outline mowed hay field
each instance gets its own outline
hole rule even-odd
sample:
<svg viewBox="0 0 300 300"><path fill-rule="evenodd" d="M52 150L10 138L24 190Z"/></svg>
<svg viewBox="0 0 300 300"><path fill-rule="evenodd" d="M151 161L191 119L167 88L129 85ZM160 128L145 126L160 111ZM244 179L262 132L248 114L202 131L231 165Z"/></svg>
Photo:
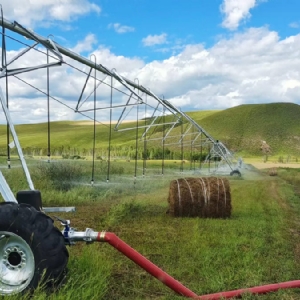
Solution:
<svg viewBox="0 0 300 300"><path fill-rule="evenodd" d="M154 176L134 181L132 176L117 176L108 184L104 181L98 181L92 188L87 177L82 181L59 174L59 164L54 168L53 163L44 165L29 165L36 188L42 191L44 206L58 206L75 205L78 210L74 213L63 213L55 214L62 218L70 219L73 226L82 231L89 227L97 231L105 230L112 232L186 286L199 295L291 280L299 279L300 263L300 246L299 197L300 169L277 169L277 176L269 176L267 170L247 169L241 178L229 177L232 210L230 218L224 219L173 217L167 214L169 187L171 180L182 177L185 173L168 176ZM121 254L109 245L104 243L88 245L78 243L69 248L70 255L68 279L61 289L52 293L43 291L42 287L32 296L13 296L9 299L183 299ZM258 296L245 294L242 299L300 299L300 290L294 289ZM20 169L2 170L14 192L25 187L27 183L22 178ZM65 172L85 174L84 166L78 167L76 161L64 166ZM55 221L57 226L61 228L60 222Z"/></svg>
<svg viewBox="0 0 300 300"><path fill-rule="evenodd" d="M17 125L16 129L26 154L38 158L28 160L35 188L41 190L44 206L76 206L76 213L50 214L52 218L58 217L71 220L71 225L82 232L88 227L95 230L112 232L194 292L199 295L299 279L300 269L300 224L299 220L300 206L300 168L290 169L285 162L298 162L299 145L298 126L299 105L279 103L275 104L241 106L223 111L189 113L192 117L216 138L224 142L231 150L238 151L253 163L261 153L260 146L262 140L266 140L273 150L267 162L258 168L248 166L242 170L242 177L226 177L230 187L230 218L173 217L169 212L168 200L171 181L191 176L189 157L190 149L185 149L186 164L182 173L179 161L165 161L164 177L161 170L162 162L158 159L148 159L146 177L142 177L143 160L139 160L137 166L133 158L136 154L136 134L129 131L113 133L112 146L123 155L112 154L109 183L106 182L108 168L104 152L108 143L108 127L104 125L97 126L96 147L95 185L91 187L91 153L93 142L93 127L75 122L51 122L51 157L60 159L49 164L43 161L47 152L47 124ZM69 248L70 257L67 280L59 290L48 292L41 287L32 295L12 296L8 299L51 299L183 299L106 243L90 244L78 243ZM12 160L12 170L5 169L6 137L6 125L0 127L0 143L2 171L14 193L28 188L18 161ZM300 289L290 289L260 296L245 294L242 299L300 299ZM62 159L62 154L78 155L85 159L72 160ZM269 176L268 167L276 169L276 176ZM138 143L139 151L143 152L143 143ZM62 231L61 223L55 220L56 226ZM133 176L137 167L138 173L136 181ZM180 126L173 130L180 135ZM161 136L161 132L156 132L153 137ZM154 148L158 146L154 143L147 146ZM201 177L200 173L192 175Z"/></svg>

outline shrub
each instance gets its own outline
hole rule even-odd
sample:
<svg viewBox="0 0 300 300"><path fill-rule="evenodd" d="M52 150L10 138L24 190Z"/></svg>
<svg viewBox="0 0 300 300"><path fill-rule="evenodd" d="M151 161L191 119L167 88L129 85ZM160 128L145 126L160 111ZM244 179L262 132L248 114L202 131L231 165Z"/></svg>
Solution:
<svg viewBox="0 0 300 300"><path fill-rule="evenodd" d="M43 178L44 180L48 180L52 184L55 189L60 190L66 191L71 189L76 183L76 181L79 181L82 176L82 167L79 165L74 163L60 162L53 162L51 163L42 163L37 166L36 171L36 175Z"/></svg>
<svg viewBox="0 0 300 300"><path fill-rule="evenodd" d="M115 163L111 163L110 166L110 174L113 175L120 175L124 174L125 170L123 166L120 166ZM100 168L100 174L107 174L108 170L108 164L106 162L102 163L104 161L101 161Z"/></svg>

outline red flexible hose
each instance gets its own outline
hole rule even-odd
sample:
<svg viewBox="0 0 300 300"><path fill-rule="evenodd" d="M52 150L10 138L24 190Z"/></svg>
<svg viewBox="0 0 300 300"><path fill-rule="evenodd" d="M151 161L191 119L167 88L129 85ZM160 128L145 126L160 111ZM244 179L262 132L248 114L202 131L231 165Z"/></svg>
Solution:
<svg viewBox="0 0 300 300"><path fill-rule="evenodd" d="M119 238L113 233L107 232L99 232L97 238L98 241L103 241L107 242L134 262L163 283L180 295L188 297L193 298L197 297L197 295L172 277L166 273L143 256Z"/></svg>
<svg viewBox="0 0 300 300"><path fill-rule="evenodd" d="M113 233L107 232L98 232L96 240L102 242L107 242L153 276L155 277L174 291L180 295L199 300L214 300L229 299L239 297L246 293L255 294L263 294L276 291L280 289L295 288L300 288L300 280L297 280L279 283L260 286L249 288L235 290L222 292L217 293L198 296L179 282L155 265L119 238Z"/></svg>
<svg viewBox="0 0 300 300"><path fill-rule="evenodd" d="M223 292L213 294L209 294L201 296L196 297L193 299L204 300L214 300L227 299L239 297L246 293L255 294L263 294L271 292L274 292L280 289L295 288L300 288L300 280L296 280L292 281L284 282L282 283L272 284L248 288Z"/></svg>

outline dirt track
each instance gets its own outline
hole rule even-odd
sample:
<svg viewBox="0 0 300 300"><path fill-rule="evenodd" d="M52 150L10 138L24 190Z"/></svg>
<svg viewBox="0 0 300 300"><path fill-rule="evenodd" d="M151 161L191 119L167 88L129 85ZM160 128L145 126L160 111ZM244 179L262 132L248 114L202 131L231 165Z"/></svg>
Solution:
<svg viewBox="0 0 300 300"><path fill-rule="evenodd" d="M260 169L278 168L300 168L300 164L298 163L271 163L255 162L251 162L251 166L252 164L255 168Z"/></svg>

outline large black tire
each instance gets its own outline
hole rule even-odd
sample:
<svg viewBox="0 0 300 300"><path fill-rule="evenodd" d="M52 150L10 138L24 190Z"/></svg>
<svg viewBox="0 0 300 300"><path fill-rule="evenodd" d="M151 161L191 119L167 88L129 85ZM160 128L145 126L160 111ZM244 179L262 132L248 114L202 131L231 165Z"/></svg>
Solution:
<svg viewBox="0 0 300 300"><path fill-rule="evenodd" d="M8 202L4 202L0 204L0 295L12 294L27 291L33 291L38 285L42 284L46 287L52 287L61 282L65 274L69 256L62 233L55 227L51 218L27 204L20 204ZM16 276L25 277L20 282L16 280ZM10 279L13 285L10 287Z"/></svg>
<svg viewBox="0 0 300 300"><path fill-rule="evenodd" d="M240 177L241 177L241 172L238 170L233 170L230 174L230 176L232 176L236 175Z"/></svg>

